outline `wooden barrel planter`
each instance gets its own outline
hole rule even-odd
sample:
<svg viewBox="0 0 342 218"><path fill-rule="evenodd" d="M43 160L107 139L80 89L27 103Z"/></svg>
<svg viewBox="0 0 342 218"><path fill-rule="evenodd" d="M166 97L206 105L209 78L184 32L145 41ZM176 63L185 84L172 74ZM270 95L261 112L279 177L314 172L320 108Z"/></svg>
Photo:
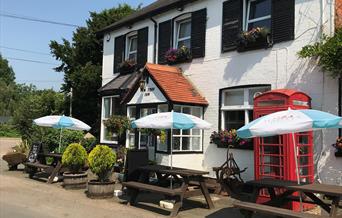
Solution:
<svg viewBox="0 0 342 218"><path fill-rule="evenodd" d="M112 198L114 194L114 189L115 181L101 182L100 182L97 180L92 180L88 182L88 189L87 196L90 198L98 199L105 198Z"/></svg>
<svg viewBox="0 0 342 218"><path fill-rule="evenodd" d="M16 170L18 165L25 162L26 160L26 155L22 153L12 152L11 152L4 155L3 155L2 159L6 161L8 164L9 170Z"/></svg>
<svg viewBox="0 0 342 218"><path fill-rule="evenodd" d="M86 172L75 174L68 172L64 172L63 175L63 187L66 189L85 189L87 186L87 172Z"/></svg>

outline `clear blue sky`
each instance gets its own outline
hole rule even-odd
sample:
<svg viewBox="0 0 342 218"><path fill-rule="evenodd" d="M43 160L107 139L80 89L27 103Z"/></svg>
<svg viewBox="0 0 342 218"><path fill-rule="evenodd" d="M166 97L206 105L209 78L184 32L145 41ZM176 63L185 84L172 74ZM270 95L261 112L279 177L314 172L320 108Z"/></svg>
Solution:
<svg viewBox="0 0 342 218"><path fill-rule="evenodd" d="M75 27L71 27L30 21L5 17L0 15L0 52L4 58L10 58L9 62L16 74L16 79L18 83L32 83L41 89L46 88L52 88L59 91L63 78L63 73L56 72L52 69L59 64L50 53L49 44L50 40L56 40L60 42L62 38L71 39ZM95 11L99 12L105 9L111 8L121 3L127 3L134 6L141 4L146 6L155 0L121 0L117 1L113 0L0 0L0 14L9 14L13 15L40 19L72 24L80 26L85 26L85 21L89 16L89 11ZM15 59L25 59L49 63L49 64L36 63L14 60ZM31 53L8 49L7 47L18 49L28 50L45 54Z"/></svg>

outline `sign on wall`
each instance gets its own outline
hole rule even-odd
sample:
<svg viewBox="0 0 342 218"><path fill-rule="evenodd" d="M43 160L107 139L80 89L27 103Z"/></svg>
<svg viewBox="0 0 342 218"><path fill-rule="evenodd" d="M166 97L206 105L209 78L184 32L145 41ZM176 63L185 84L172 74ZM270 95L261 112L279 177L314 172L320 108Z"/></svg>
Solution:
<svg viewBox="0 0 342 218"><path fill-rule="evenodd" d="M133 97L128 103L128 105L138 104L142 104L159 103L167 102L167 100L160 90L152 80L150 78L146 80L145 89L142 91L141 92L140 88L137 90Z"/></svg>

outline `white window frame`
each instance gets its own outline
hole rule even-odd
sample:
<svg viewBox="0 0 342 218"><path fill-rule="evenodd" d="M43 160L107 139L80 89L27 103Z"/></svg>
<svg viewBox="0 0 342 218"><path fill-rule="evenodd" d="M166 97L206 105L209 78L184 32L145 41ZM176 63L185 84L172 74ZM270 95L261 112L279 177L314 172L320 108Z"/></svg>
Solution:
<svg viewBox="0 0 342 218"><path fill-rule="evenodd" d="M248 31L248 26L251 22L252 23L264 20L271 19L271 14L266 16L261 17L249 20L250 10L251 1L252 2L259 1L257 0L244 0L244 6L243 15L244 31Z"/></svg>
<svg viewBox="0 0 342 218"><path fill-rule="evenodd" d="M182 152L202 152L203 148L203 130L199 130L201 134L197 135L193 135L193 129L189 129L190 133L189 135L184 135L182 134L183 130L180 130L180 134L178 135L173 134L172 142L174 142L175 137L178 138L180 138L180 146L179 150L172 150L173 153ZM183 108L186 107L190 107L191 109L191 114L193 114L192 112L193 108L201 109L200 110L200 118L203 119L203 107L198 106L182 105L174 105L174 107L181 107L181 111L183 111ZM193 137L197 137L200 139L199 150L196 150L192 149L192 139ZM190 138L189 143L189 150L182 150L182 139L183 137L187 137ZM172 147L173 149L173 146Z"/></svg>
<svg viewBox="0 0 342 218"><path fill-rule="evenodd" d="M130 135L134 135L135 138L135 134L136 134L134 130L133 131L127 130L126 133L126 148L130 148L129 139ZM130 114L130 110L133 108L135 108L136 111L136 106L127 106L127 115L128 119L132 122L133 121L137 118L135 117L131 117Z"/></svg>
<svg viewBox="0 0 342 218"><path fill-rule="evenodd" d="M255 90L264 88L268 88L271 89L271 86L266 85L264 86L252 86L244 88L233 88L231 89L223 90L221 96L221 106L220 104L221 110L221 130L225 130L225 112L228 111L244 111L245 113L245 125L249 123L250 122L249 117L249 111L254 109L254 105L249 103L249 91L251 90ZM244 95L243 93L244 98L243 105L239 105L225 106L225 97L226 93L231 92L233 91L243 91Z"/></svg>
<svg viewBox="0 0 342 218"><path fill-rule="evenodd" d="M104 103L106 98L108 98L110 99L109 112L109 116L111 116L113 111L111 110L113 109L112 105L113 103L112 98L118 98L121 96L117 95L113 95L111 96L103 96L102 98L102 102L101 119L101 141L102 143L106 143L117 144L118 142L119 141L114 141L106 140L105 137L104 133L105 131L104 121L108 119L108 118L103 117L105 116L105 110Z"/></svg>
<svg viewBox="0 0 342 218"><path fill-rule="evenodd" d="M179 41L180 42L187 40L190 40L191 43L191 33L190 31L190 36L185 37L181 38L179 38L180 28L181 24L189 22L190 24L190 29L191 27L191 15L189 14L187 14L175 19L174 24L174 43L174 48L178 48ZM190 47L189 48L190 50Z"/></svg>
<svg viewBox="0 0 342 218"><path fill-rule="evenodd" d="M135 54L136 55L136 59L137 59L137 50L131 51L130 51L132 40L136 38L138 41L138 37L137 32L133 32L129 34L126 37L126 52L125 59L128 60L129 60L129 56L133 54ZM134 60L136 61L138 60ZM137 46L138 48L138 45Z"/></svg>

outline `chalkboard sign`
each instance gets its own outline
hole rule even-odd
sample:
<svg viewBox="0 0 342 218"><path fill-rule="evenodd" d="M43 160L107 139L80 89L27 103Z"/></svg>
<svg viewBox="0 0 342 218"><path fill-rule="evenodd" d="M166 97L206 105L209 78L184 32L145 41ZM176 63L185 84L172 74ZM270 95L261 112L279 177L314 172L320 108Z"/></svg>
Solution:
<svg viewBox="0 0 342 218"><path fill-rule="evenodd" d="M35 162L41 149L41 143L33 143L28 156L28 161L32 163Z"/></svg>

